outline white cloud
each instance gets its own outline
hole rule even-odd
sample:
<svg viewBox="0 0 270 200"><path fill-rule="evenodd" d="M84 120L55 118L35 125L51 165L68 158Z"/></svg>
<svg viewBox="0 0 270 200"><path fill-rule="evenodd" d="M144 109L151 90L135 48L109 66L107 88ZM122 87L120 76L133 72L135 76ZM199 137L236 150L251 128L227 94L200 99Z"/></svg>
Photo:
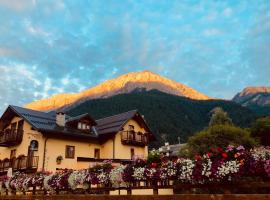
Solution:
<svg viewBox="0 0 270 200"><path fill-rule="evenodd" d="M27 20L23 20L25 21L23 22L25 26L27 32L28 32L33 35L38 36L46 37L50 36L50 33L47 32L42 29L42 28L35 26L32 25L31 21Z"/></svg>
<svg viewBox="0 0 270 200"><path fill-rule="evenodd" d="M0 104L5 106L0 106L0 113L5 109L8 104L12 104L21 106L25 104L27 102L31 101L35 98L35 94L33 94L33 91L38 90L36 91L40 90L41 84L40 76L39 78L35 72L37 71L32 71L25 65L13 63L11 63L7 65L0 65L1 78L0 85L0 93L2 97L0 100Z"/></svg>
<svg viewBox="0 0 270 200"><path fill-rule="evenodd" d="M65 77L61 79L61 83L64 85L68 85L69 83L70 76L69 78L69 76L65 76Z"/></svg>
<svg viewBox="0 0 270 200"><path fill-rule="evenodd" d="M207 29L203 31L203 35L207 37L216 36L223 34L222 33L222 31L218 29L214 28L209 28L211 29Z"/></svg>
<svg viewBox="0 0 270 200"><path fill-rule="evenodd" d="M223 10L223 15L226 17L230 17L231 16L233 12L231 8L228 7Z"/></svg>
<svg viewBox="0 0 270 200"><path fill-rule="evenodd" d="M23 11L29 9L30 9L36 5L36 1L34 0L0 0L0 5L16 11Z"/></svg>

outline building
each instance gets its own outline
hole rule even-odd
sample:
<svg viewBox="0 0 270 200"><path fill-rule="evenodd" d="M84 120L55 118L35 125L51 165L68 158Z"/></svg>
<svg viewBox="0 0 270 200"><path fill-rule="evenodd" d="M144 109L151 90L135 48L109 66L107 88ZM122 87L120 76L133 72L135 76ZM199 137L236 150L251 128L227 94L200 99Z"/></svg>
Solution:
<svg viewBox="0 0 270 200"><path fill-rule="evenodd" d="M58 112L52 111L47 113L10 105L5 111L0 119L0 172L5 173L10 167L15 171L20 171L33 172L42 170L49 171L55 171L65 169L78 169L87 168L94 163L109 159L116 163L127 162L134 156L148 157L148 144L153 136L143 117L135 110L96 120L87 113L74 117L69 116L62 112Z"/></svg>
<svg viewBox="0 0 270 200"><path fill-rule="evenodd" d="M167 156L171 156L175 157L179 156L179 153L182 148L186 146L186 143L169 145L169 143L165 143L165 145L159 148L159 152L162 154L166 155Z"/></svg>

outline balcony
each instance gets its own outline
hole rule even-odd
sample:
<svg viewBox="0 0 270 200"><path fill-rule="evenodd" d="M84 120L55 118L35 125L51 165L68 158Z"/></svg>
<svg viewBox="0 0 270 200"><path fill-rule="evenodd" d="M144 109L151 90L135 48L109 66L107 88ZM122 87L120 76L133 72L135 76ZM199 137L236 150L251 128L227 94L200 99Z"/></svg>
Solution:
<svg viewBox="0 0 270 200"><path fill-rule="evenodd" d="M38 166L38 161L39 157L37 156L30 157L26 156L20 156L20 157L9 159L7 159L7 158L2 161L0 161L0 173L3 172L7 172L9 168L12 168L13 171L33 171L37 170Z"/></svg>
<svg viewBox="0 0 270 200"><path fill-rule="evenodd" d="M148 139L147 135L140 132L128 131L122 131L121 134L121 138L122 144L129 145L142 146L146 146L148 143Z"/></svg>
<svg viewBox="0 0 270 200"><path fill-rule="evenodd" d="M7 129L3 131L0 131L0 146L7 147L17 145L21 143L23 135L23 130L15 129Z"/></svg>

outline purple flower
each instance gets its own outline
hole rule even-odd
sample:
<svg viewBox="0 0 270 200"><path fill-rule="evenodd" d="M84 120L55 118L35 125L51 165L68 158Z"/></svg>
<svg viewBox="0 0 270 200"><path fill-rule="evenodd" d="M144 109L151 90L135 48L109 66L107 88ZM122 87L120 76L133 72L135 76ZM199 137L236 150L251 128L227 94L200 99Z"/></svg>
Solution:
<svg viewBox="0 0 270 200"><path fill-rule="evenodd" d="M236 148L238 151L245 150L245 148L241 145Z"/></svg>
<svg viewBox="0 0 270 200"><path fill-rule="evenodd" d="M226 148L227 153L228 151L232 151L235 147L232 145L228 145L227 150Z"/></svg>

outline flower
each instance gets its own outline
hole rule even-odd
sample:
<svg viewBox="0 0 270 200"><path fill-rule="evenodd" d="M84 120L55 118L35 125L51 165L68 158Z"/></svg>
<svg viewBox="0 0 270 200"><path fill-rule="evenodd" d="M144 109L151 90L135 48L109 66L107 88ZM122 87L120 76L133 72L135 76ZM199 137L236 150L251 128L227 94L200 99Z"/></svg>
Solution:
<svg viewBox="0 0 270 200"><path fill-rule="evenodd" d="M222 157L225 158L229 157L228 156L228 155L225 151L223 154L222 152Z"/></svg>
<svg viewBox="0 0 270 200"><path fill-rule="evenodd" d="M232 145L228 145L226 149L227 152L232 151L235 147Z"/></svg>
<svg viewBox="0 0 270 200"><path fill-rule="evenodd" d="M241 145L237 147L236 150L241 151L245 150L244 146Z"/></svg>
<svg viewBox="0 0 270 200"><path fill-rule="evenodd" d="M218 169L216 173L217 178L222 180L223 178L228 177L228 180L231 180L232 176L233 175L237 173L238 171L239 173L240 162L236 161L237 160L231 160L233 161L228 161L224 163L222 163L222 165L218 167Z"/></svg>
<svg viewBox="0 0 270 200"><path fill-rule="evenodd" d="M122 187L126 187L128 186L128 182L127 184L123 179L123 178L122 174L124 173L124 169L127 167L123 165L121 165L111 170L110 175L110 182L111 182L113 187L117 188Z"/></svg>
<svg viewBox="0 0 270 200"><path fill-rule="evenodd" d="M180 166L179 170L180 172L178 178L180 180L181 180L185 182L191 182L192 180L192 174L194 166L195 166L194 161L193 161L189 159L178 159L178 161L177 161Z"/></svg>
<svg viewBox="0 0 270 200"><path fill-rule="evenodd" d="M211 152L208 152L207 155L209 158L213 155Z"/></svg>
<svg viewBox="0 0 270 200"><path fill-rule="evenodd" d="M75 171L70 174L68 178L68 183L71 189L74 190L80 186L81 186L86 189L90 186L85 182L86 172L85 170L81 170L79 171Z"/></svg>
<svg viewBox="0 0 270 200"><path fill-rule="evenodd" d="M195 160L200 161L198 160L202 160L202 157L199 155L195 155Z"/></svg>

